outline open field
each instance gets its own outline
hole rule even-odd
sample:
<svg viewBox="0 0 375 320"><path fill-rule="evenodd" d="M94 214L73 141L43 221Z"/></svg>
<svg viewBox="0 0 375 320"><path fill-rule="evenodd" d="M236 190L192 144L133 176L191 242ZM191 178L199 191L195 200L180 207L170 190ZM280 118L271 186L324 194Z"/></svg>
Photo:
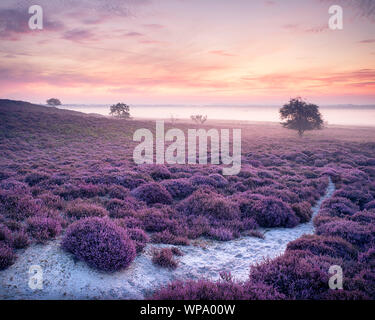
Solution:
<svg viewBox="0 0 375 320"><path fill-rule="evenodd" d="M275 123L207 122L202 128L242 128L242 171L236 176L221 176L221 165L136 165L131 157L136 143L132 141L134 131L142 127L155 131L155 121L120 120L0 99L0 296L7 299L28 298L142 298L151 296L157 299L373 299L375 295L375 182L375 128L334 126L306 134L303 138ZM28 287L28 265L42 265L45 272L44 290L34 291ZM342 266L345 281L343 290L331 290L328 286L331 265ZM179 122L173 126L185 131L198 126L188 122ZM178 247L184 255L180 257L177 251L155 249ZM166 131L173 125L166 122ZM93 280L98 281L97 287L93 288ZM200 266L189 273L194 265ZM262 262L268 255L271 259Z"/></svg>

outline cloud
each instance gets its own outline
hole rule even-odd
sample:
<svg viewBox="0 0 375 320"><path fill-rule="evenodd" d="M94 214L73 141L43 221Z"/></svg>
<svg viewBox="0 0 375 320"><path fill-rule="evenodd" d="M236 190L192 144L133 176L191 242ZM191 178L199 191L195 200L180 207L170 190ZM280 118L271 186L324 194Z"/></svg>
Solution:
<svg viewBox="0 0 375 320"><path fill-rule="evenodd" d="M80 42L88 40L95 40L95 36L93 32L89 30L85 29L81 29L77 28L78 29L74 29L64 32L63 36L63 39L70 40L76 42Z"/></svg>
<svg viewBox="0 0 375 320"><path fill-rule="evenodd" d="M129 32L125 34L124 35L124 36L129 37L139 37L144 36L144 34L137 32Z"/></svg>
<svg viewBox="0 0 375 320"><path fill-rule="evenodd" d="M151 29L163 29L166 27L160 24L143 24L143 27Z"/></svg>
<svg viewBox="0 0 375 320"><path fill-rule="evenodd" d="M359 43L366 44L368 44L375 43L375 39L367 39L359 41Z"/></svg>
<svg viewBox="0 0 375 320"><path fill-rule="evenodd" d="M222 50L213 50L215 51L210 51L209 53L221 56L225 56L229 57L234 56L236 55L229 53Z"/></svg>

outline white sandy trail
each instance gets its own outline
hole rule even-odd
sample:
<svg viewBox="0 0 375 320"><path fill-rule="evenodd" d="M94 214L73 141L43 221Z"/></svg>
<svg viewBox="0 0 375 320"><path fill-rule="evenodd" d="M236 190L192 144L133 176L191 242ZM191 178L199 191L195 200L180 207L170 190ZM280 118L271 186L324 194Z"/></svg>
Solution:
<svg viewBox="0 0 375 320"><path fill-rule="evenodd" d="M311 221L291 229L280 228L264 229L265 239L260 239L252 237L243 237L234 241L223 242L204 240L195 241L190 247L179 246L185 255L179 258L180 263L177 269L173 271L155 266L151 261L151 253L152 247L167 247L167 245L154 245L150 244L146 247L145 252L136 258L127 270L110 274L102 273L90 268L83 262L74 262L71 255L64 252L60 247L60 240L51 241L46 245L32 245L23 252L19 251L19 256L14 265L5 270L0 272L0 299L141 299L149 292L175 279L194 279L203 278L218 279L220 271L230 271L236 280L247 280L250 265L261 261L267 257L274 257L283 253L288 243L300 237L304 234L311 234L315 231ZM33 290L28 287L29 277L28 270L31 265L40 265L43 270L43 290ZM313 209L314 215L318 213L322 202L331 196L335 190L334 185L330 179L326 193L318 202Z"/></svg>

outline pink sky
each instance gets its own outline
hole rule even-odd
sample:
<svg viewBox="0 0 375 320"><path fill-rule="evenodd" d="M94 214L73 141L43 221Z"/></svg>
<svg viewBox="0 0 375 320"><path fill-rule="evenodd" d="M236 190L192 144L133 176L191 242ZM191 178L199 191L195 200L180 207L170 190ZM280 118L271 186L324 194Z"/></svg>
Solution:
<svg viewBox="0 0 375 320"><path fill-rule="evenodd" d="M313 102L328 104L375 104L375 1L353 0L278 0L131 0L37 1L44 8L44 30L34 31L28 29L28 6L36 3L32 1L2 0L0 4L0 97L25 100L40 103L51 97L58 97L65 103L111 103L118 102L156 104L194 103L279 104L294 96L302 96ZM328 25L328 7L333 4L340 4L344 10L344 30L329 30Z"/></svg>

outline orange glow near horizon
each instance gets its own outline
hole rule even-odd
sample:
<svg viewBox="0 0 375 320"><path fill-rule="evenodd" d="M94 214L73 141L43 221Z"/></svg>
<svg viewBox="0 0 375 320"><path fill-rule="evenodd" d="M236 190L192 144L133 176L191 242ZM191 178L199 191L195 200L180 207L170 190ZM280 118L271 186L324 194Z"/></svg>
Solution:
<svg viewBox="0 0 375 320"><path fill-rule="evenodd" d="M66 103L110 103L122 100L131 103L169 104L174 103L243 103L254 104L281 103L290 97L299 95L319 103L336 104L344 103L371 104L375 103L375 24L374 13L366 15L366 8L353 6L351 2L340 0L344 10L344 30L334 31L327 28L329 0L289 1L242 0L228 1L131 0L112 2L122 7L103 7L95 0L89 4L68 7L61 5L61 1L39 1L45 12L45 29L40 31L32 31L22 27L25 17L21 7L13 8L11 0L6 0L0 4L0 16L17 21L20 25L0 25L0 35L2 46L0 52L0 97L41 102L52 96L56 96Z"/></svg>

